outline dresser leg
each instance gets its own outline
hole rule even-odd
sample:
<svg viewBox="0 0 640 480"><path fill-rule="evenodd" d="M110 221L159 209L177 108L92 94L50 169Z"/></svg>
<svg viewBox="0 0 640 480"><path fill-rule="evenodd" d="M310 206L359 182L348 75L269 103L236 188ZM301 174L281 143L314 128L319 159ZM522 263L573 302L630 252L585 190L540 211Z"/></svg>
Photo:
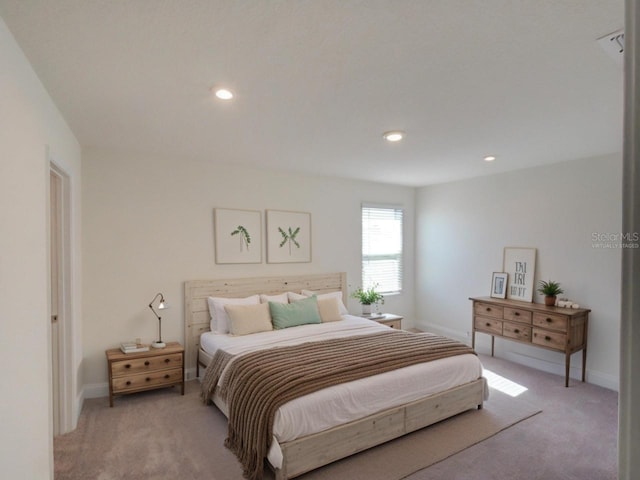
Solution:
<svg viewBox="0 0 640 480"><path fill-rule="evenodd" d="M493 358L494 354L494 350L495 338L492 334L491 339L491 355Z"/></svg>
<svg viewBox="0 0 640 480"><path fill-rule="evenodd" d="M565 387L568 387L569 385L570 362L571 355L568 351L566 354L565 367Z"/></svg>
<svg viewBox="0 0 640 480"><path fill-rule="evenodd" d="M584 349L583 347L582 356L582 382L585 382L586 366L586 360L587 350L586 345Z"/></svg>

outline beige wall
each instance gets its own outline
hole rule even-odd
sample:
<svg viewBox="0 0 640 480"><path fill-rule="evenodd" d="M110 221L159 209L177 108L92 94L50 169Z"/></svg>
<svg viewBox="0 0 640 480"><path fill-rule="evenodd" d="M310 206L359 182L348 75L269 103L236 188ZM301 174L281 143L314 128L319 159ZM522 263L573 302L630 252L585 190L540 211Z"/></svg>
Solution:
<svg viewBox="0 0 640 480"><path fill-rule="evenodd" d="M587 381L611 388L618 389L619 358L621 251L617 249L592 247L593 233L619 233L621 229L621 193L622 161L620 155L565 162L564 163L419 189L416 201L416 300L416 311L422 313L416 324L470 342L467 333L471 328L471 306L467 297L489 295L492 271L502 271L503 246L537 247L536 279L552 279L560 282L569 298L591 309L587 369ZM564 371L564 358L561 354L502 340L496 340L497 355L561 375ZM490 336L479 334L477 344L480 351L489 352ZM580 354L574 354L572 376L580 373ZM534 301L543 301L539 295Z"/></svg>
<svg viewBox="0 0 640 480"><path fill-rule="evenodd" d="M414 189L410 188L331 178L315 177L230 166L218 166L213 163L119 152L87 149L83 153L84 336L85 380L88 396L105 394L107 375L104 349L117 346L121 341L138 338L150 342L157 333L157 321L147 306L157 292L163 292L172 307L163 313L163 340L183 340L183 281L194 279L346 271L349 284L354 288L360 285L361 259L361 202L399 203L405 207L405 249L404 294L387 298L385 310L404 315L411 323L413 312L413 249ZM312 262L295 264L267 264L263 254L263 263L243 265L216 265L214 260L213 211L215 207L259 210L272 209L306 211L312 214ZM348 306L352 312L359 312L359 306L353 299Z"/></svg>
<svg viewBox="0 0 640 480"><path fill-rule="evenodd" d="M70 346L73 366L70 372L73 416L77 415L80 404L77 381L80 369L80 240L80 146L35 74L3 21L0 19L0 223L2 230L0 237L0 300L0 363L3 367L3 380L0 384L0 410L2 414L2 427L0 431L0 462L3 478L31 480L53 478L49 308L48 215L49 161L47 157L47 146L51 158L70 176L72 184L72 246L77 249L72 253L72 294L78 301L72 305L73 316L68 320L74 340Z"/></svg>

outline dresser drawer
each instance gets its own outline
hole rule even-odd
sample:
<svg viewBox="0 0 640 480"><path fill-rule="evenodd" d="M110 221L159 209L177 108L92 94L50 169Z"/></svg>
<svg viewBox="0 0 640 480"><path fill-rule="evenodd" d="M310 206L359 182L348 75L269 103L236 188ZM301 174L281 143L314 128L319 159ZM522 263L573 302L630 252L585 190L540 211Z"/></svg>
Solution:
<svg viewBox="0 0 640 480"><path fill-rule="evenodd" d="M113 377L128 375L169 368L182 367L182 353L178 353L174 354L161 355L144 358L140 358L128 360L116 361L112 362L112 373Z"/></svg>
<svg viewBox="0 0 640 480"><path fill-rule="evenodd" d="M533 325L539 327L547 328L564 332L568 331L567 330L567 321L568 317L564 315L558 314L547 314L537 312L533 314Z"/></svg>
<svg viewBox="0 0 640 480"><path fill-rule="evenodd" d="M474 315L481 315L485 317L490 317L502 319L503 317L503 307L484 303L474 303Z"/></svg>
<svg viewBox="0 0 640 480"><path fill-rule="evenodd" d="M132 390L144 389L148 387L158 387L164 385L172 385L182 381L182 368L158 371L138 374L121 377L113 379L113 393L119 393Z"/></svg>
<svg viewBox="0 0 640 480"><path fill-rule="evenodd" d="M531 327L520 323L516 323L504 322L503 327L503 336L515 339L522 341L531 342Z"/></svg>
<svg viewBox="0 0 640 480"><path fill-rule="evenodd" d="M498 335L502 335L502 326L503 322L501 320L497 320L493 318L485 317L481 317L479 316L474 318L475 326L476 330Z"/></svg>
<svg viewBox="0 0 640 480"><path fill-rule="evenodd" d="M525 323L530 325L532 321L532 312L516 308L504 307L504 319L506 320Z"/></svg>
<svg viewBox="0 0 640 480"><path fill-rule="evenodd" d="M533 330L532 343L535 344L552 348L564 351L567 345L567 335L559 332L554 332L547 330L534 327Z"/></svg>

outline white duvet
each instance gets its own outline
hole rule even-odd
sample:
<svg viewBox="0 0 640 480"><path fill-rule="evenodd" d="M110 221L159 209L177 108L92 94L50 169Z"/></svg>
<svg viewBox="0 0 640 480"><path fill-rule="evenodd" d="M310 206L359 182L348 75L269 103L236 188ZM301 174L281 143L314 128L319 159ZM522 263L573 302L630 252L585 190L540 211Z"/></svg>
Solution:
<svg viewBox="0 0 640 480"><path fill-rule="evenodd" d="M476 380L482 376L482 366L476 355L466 354L428 362L338 385L298 398L285 404L276 411L273 430L274 440L268 458L274 467L279 468L283 462L279 444L321 431L391 408ZM211 356L219 349L236 355L276 346L292 345L312 341L368 334L390 330L387 326L359 317L344 315L342 321L308 325L241 336L207 332L201 336L201 348Z"/></svg>

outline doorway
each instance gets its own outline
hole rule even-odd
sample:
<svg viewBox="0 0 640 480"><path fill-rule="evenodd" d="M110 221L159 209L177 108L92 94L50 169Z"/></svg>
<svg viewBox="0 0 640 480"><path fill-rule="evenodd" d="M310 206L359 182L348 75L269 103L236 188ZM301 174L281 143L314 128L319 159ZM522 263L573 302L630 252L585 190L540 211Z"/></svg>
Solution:
<svg viewBox="0 0 640 480"><path fill-rule="evenodd" d="M51 388L53 431L54 436L72 430L72 394L70 390L71 352L70 275L70 198L69 177L51 161L50 163L50 209L49 213L50 277L50 316L49 320L51 336Z"/></svg>

